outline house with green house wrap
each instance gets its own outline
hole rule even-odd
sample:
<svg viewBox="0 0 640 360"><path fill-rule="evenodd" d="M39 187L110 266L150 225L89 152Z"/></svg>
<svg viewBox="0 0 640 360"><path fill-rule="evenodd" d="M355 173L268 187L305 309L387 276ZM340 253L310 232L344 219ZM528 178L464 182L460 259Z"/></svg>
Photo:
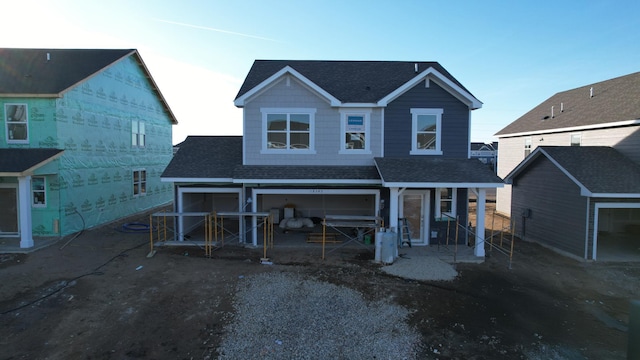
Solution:
<svg viewBox="0 0 640 360"><path fill-rule="evenodd" d="M0 207L0 238L19 239L20 248L33 248L41 238L58 238L170 203L173 190L171 185L160 182L160 175L172 157L172 127L177 121L136 49L28 49L6 48L0 50Z"/></svg>

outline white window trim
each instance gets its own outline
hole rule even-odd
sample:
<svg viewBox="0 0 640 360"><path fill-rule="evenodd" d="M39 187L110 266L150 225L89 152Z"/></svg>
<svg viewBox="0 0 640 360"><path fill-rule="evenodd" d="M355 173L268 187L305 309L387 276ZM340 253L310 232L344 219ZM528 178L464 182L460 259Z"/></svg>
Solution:
<svg viewBox="0 0 640 360"><path fill-rule="evenodd" d="M340 111L341 121L340 142L339 140L340 147L339 154L371 154L371 133L370 126L371 110L364 111L350 110L348 111ZM365 130L365 149L348 149L344 147L344 143L346 131L347 120L349 116L363 116L364 120Z"/></svg>
<svg viewBox="0 0 640 360"><path fill-rule="evenodd" d="M145 122L141 120L131 120L132 147L143 148L146 146L146 137ZM137 136L134 143L133 139L133 135ZM134 124L136 124L136 127L134 131Z"/></svg>
<svg viewBox="0 0 640 360"><path fill-rule="evenodd" d="M147 192L146 190L148 187L148 175L146 171L147 170L142 168L140 169L136 169L132 170L132 193L134 197L146 196ZM135 177L135 173L138 172L142 172L144 171L145 173L145 182L144 180L145 186L145 190L144 192L140 192L140 185L138 188L139 190L137 195L135 192L135 183L136 185ZM140 183L142 182L138 181L138 185L142 184ZM139 178L140 180L140 175Z"/></svg>
<svg viewBox="0 0 640 360"><path fill-rule="evenodd" d="M451 188L452 195L451 202L452 202L451 207L451 212L442 214L441 211L441 188L436 188L435 195L436 204L435 205L435 218L441 218L446 215L455 218L457 213L456 205L457 203L457 188Z"/></svg>
<svg viewBox="0 0 640 360"><path fill-rule="evenodd" d="M32 207L37 208L45 208L47 205L47 190L46 192L47 186L46 177L42 176L32 176L31 179L31 187L32 203ZM42 179L44 188L42 189L44 190L38 190L36 191L33 187L34 179ZM42 192L44 195L44 202L40 204L39 203L35 203L35 193L37 192Z"/></svg>
<svg viewBox="0 0 640 360"><path fill-rule="evenodd" d="M315 118L316 108L262 108L260 109L262 116L262 145L261 154L316 154L315 147ZM267 146L267 115L272 113L295 114L309 114L309 149L269 149Z"/></svg>
<svg viewBox="0 0 640 360"><path fill-rule="evenodd" d="M412 115L412 127L411 148L410 155L441 155L443 154L441 146L442 126L442 119L443 109L433 108L411 108L410 111ZM416 140L417 136L417 123L419 115L436 115L436 149L418 149Z"/></svg>
<svg viewBox="0 0 640 360"><path fill-rule="evenodd" d="M28 104L24 103L4 103L4 110L5 128L6 132L5 137L8 144L29 144L29 111ZM7 110L9 106L25 106L25 115L26 139L22 140L22 139L19 140L11 139L9 127L10 122L7 116Z"/></svg>
<svg viewBox="0 0 640 360"><path fill-rule="evenodd" d="M532 138L530 137L526 137L524 140L524 157L527 157L532 151ZM527 152L528 150L528 154Z"/></svg>

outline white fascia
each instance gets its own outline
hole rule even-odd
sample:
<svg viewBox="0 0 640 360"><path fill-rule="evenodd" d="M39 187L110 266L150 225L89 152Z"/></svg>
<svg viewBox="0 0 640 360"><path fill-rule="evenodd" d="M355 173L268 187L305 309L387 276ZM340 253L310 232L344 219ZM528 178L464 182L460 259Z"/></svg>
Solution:
<svg viewBox="0 0 640 360"><path fill-rule="evenodd" d="M538 130L516 133L494 135L499 138L505 138L514 137L556 133L577 131L599 129L624 126L640 125L640 119L633 120L626 120L617 122L588 125L571 127L549 129L543 130Z"/></svg>
<svg viewBox="0 0 640 360"><path fill-rule="evenodd" d="M335 185L342 185L346 184L353 185L378 185L382 184L381 180L357 180L353 179L349 180L325 179L234 179L233 181L234 183L257 184L269 184L292 185L305 185L312 184Z"/></svg>
<svg viewBox="0 0 640 360"><path fill-rule="evenodd" d="M336 98L319 86L289 66L286 66L238 98L234 102L235 106L239 107L243 107L250 98L264 89L268 87L273 83L286 74L290 74L307 86L328 100L331 106L340 106L341 102Z"/></svg>
<svg viewBox="0 0 640 360"><path fill-rule="evenodd" d="M482 102L443 75L432 67L429 68L416 76L377 102L377 106L386 106L396 98L415 86L419 82L426 79L430 74L433 80L437 80L443 84L451 90L453 95L459 98L469 105L472 110L482 108Z"/></svg>
<svg viewBox="0 0 640 360"><path fill-rule="evenodd" d="M234 179L232 178L169 178L161 177L161 182L187 183L232 183Z"/></svg>
<svg viewBox="0 0 640 360"><path fill-rule="evenodd" d="M396 187L400 188L404 187L409 188L500 188L504 187L504 183L437 183L423 183L401 182L383 182L382 185L389 188Z"/></svg>

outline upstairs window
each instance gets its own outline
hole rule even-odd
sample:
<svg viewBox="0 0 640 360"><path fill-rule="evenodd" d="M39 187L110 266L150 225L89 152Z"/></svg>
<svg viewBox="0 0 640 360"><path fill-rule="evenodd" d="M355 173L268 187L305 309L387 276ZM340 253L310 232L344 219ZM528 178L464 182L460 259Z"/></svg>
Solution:
<svg viewBox="0 0 640 360"><path fill-rule="evenodd" d="M263 119L263 151L270 152L286 152L297 153L312 152L314 148L314 121L315 109L262 109Z"/></svg>
<svg viewBox="0 0 640 360"><path fill-rule="evenodd" d="M456 205L457 195L456 197L457 189L455 188L437 188L436 191L436 218L440 218L447 217L455 218L456 214Z"/></svg>
<svg viewBox="0 0 640 360"><path fill-rule="evenodd" d="M441 121L443 110L441 109L411 109L412 119L412 146L411 155L442 155L441 144L441 134L442 130Z"/></svg>
<svg viewBox="0 0 640 360"><path fill-rule="evenodd" d="M29 143L28 130L28 111L26 104L5 104L4 110L5 114L4 115L6 126L6 137L7 143Z"/></svg>
<svg viewBox="0 0 640 360"><path fill-rule="evenodd" d="M146 170L134 170L133 173L133 194L134 196L138 196L145 195L146 193L146 181L147 183L146 174Z"/></svg>
<svg viewBox="0 0 640 360"><path fill-rule="evenodd" d="M146 138L145 129L145 123L141 121L136 120L132 120L132 125L131 129L132 137L132 147L145 147Z"/></svg>
<svg viewBox="0 0 640 360"><path fill-rule="evenodd" d="M345 154L354 153L368 153L370 149L369 141L370 115L369 113L341 113L341 120L342 148L340 152Z"/></svg>
<svg viewBox="0 0 640 360"><path fill-rule="evenodd" d="M45 177L33 176L31 180L32 192L32 197L33 201L32 206L35 207L46 207L46 186Z"/></svg>
<svg viewBox="0 0 640 360"><path fill-rule="evenodd" d="M532 145L532 141L531 137L528 137L524 139L524 156L527 157L531 152Z"/></svg>
<svg viewBox="0 0 640 360"><path fill-rule="evenodd" d="M571 136L571 140L570 145L573 146L581 146L581 134L572 134Z"/></svg>

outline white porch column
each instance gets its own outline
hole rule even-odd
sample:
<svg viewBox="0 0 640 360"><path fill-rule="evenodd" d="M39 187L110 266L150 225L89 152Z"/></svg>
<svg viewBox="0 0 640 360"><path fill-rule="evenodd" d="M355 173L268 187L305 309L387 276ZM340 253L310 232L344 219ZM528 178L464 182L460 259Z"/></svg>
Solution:
<svg viewBox="0 0 640 360"><path fill-rule="evenodd" d="M32 234L31 197L31 176L18 177L19 189L18 187L19 210L20 243L20 248L30 248L34 246L34 242Z"/></svg>
<svg viewBox="0 0 640 360"><path fill-rule="evenodd" d="M398 187L390 187L389 222L388 227L398 232L399 205L399 196L400 192Z"/></svg>
<svg viewBox="0 0 640 360"><path fill-rule="evenodd" d="M477 192L476 215L476 237L475 244L474 255L480 257L484 257L485 255L484 243L485 225L485 211L486 193L486 189L480 188Z"/></svg>

